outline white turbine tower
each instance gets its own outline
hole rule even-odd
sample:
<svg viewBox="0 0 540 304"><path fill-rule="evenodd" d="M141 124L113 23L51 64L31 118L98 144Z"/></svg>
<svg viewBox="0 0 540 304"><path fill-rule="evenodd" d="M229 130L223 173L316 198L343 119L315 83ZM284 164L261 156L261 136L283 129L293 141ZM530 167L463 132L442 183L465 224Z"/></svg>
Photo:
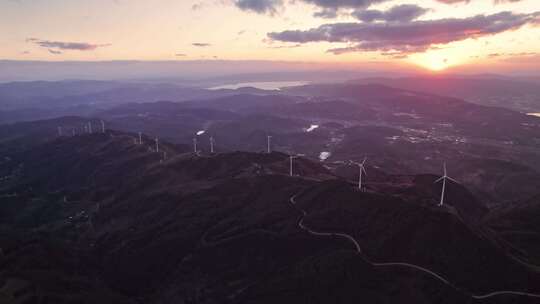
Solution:
<svg viewBox="0 0 540 304"><path fill-rule="evenodd" d="M267 153L270 154L271 152L271 142L272 136L268 135L267 138Z"/></svg>
<svg viewBox="0 0 540 304"><path fill-rule="evenodd" d="M196 132L194 137L193 138L193 143L194 153L197 155L199 155L199 151L200 152L197 147L198 141L198 136L200 136L206 133L206 130L201 130ZM211 141L213 140L212 138ZM211 144L213 145L212 142Z"/></svg>
<svg viewBox="0 0 540 304"><path fill-rule="evenodd" d="M197 137L194 137L193 140L193 145L194 153L196 154L198 153L197 146Z"/></svg>
<svg viewBox="0 0 540 304"><path fill-rule="evenodd" d="M101 121L101 125L102 133L105 133L105 123L102 119Z"/></svg>
<svg viewBox="0 0 540 304"><path fill-rule="evenodd" d="M214 148L215 140L213 136L212 135L209 139L210 143L210 148L212 155L214 152Z"/></svg>
<svg viewBox="0 0 540 304"><path fill-rule="evenodd" d="M139 141L139 145L142 145L142 132L140 132L138 133Z"/></svg>
<svg viewBox="0 0 540 304"><path fill-rule="evenodd" d="M365 169L365 164L367 160L367 157L365 157L363 161L360 163L352 161L350 162L353 164L357 165L359 168L359 174L358 189L362 191L362 180L363 174L366 174L367 176L367 173Z"/></svg>
<svg viewBox="0 0 540 304"><path fill-rule="evenodd" d="M446 163L443 163L443 169L444 175L435 181L435 183L437 183L441 181L443 182L442 187L441 197L440 201L439 206L443 206L444 204L445 193L446 185L446 181L448 180L458 183L457 181L447 175L447 172Z"/></svg>
<svg viewBox="0 0 540 304"><path fill-rule="evenodd" d="M72 135L73 137L76 136L76 132L74 127L72 130Z"/></svg>
<svg viewBox="0 0 540 304"><path fill-rule="evenodd" d="M296 155L291 155L289 156L290 164L290 168L289 173L292 178L293 175L293 160L296 158L298 158L306 155L302 154L298 154Z"/></svg>
<svg viewBox="0 0 540 304"><path fill-rule="evenodd" d="M61 138L62 134L62 127L60 126L59 125L57 129L58 131L58 136L60 136Z"/></svg>
<svg viewBox="0 0 540 304"><path fill-rule="evenodd" d="M88 122L88 129L90 134L92 134L92 123L90 122Z"/></svg>
<svg viewBox="0 0 540 304"><path fill-rule="evenodd" d="M159 152L159 140L156 136L155 140L156 152L160 153Z"/></svg>

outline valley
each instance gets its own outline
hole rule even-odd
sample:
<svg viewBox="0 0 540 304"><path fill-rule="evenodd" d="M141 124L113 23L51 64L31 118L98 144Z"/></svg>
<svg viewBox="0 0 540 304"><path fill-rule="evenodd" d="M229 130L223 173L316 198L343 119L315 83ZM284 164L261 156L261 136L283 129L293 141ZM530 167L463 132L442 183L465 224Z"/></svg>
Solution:
<svg viewBox="0 0 540 304"><path fill-rule="evenodd" d="M534 225L535 200L540 184L538 169L540 121L534 117L507 110L479 106L455 99L376 86L334 85L312 85L283 89L288 93L231 94L215 98L177 102L165 101L121 104L94 112L91 116L76 115L2 125L0 132L0 206L1 280L0 299L14 303L40 301L68 302L163 303L238 303L349 302L355 299L386 303L403 301L418 303L536 303L539 291L538 252L530 240L540 233ZM438 207L441 185L433 182L441 175L444 161L454 182L449 182L444 206ZM366 158L366 172L361 192L358 188L358 168L349 161L359 162ZM215 153L210 152L210 137L214 142ZM302 155L291 162L290 155Z"/></svg>

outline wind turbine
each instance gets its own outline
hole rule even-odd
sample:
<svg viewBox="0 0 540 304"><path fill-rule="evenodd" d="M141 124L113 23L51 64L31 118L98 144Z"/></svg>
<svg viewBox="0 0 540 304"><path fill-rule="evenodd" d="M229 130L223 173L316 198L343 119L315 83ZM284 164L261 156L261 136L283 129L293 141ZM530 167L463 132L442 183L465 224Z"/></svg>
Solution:
<svg viewBox="0 0 540 304"><path fill-rule="evenodd" d="M57 130L58 128L58 136L60 136L61 138L62 134L62 127L60 126L58 126Z"/></svg>
<svg viewBox="0 0 540 304"><path fill-rule="evenodd" d="M167 155L166 151L163 151L162 154L162 156L160 160L160 163L162 163L167 159Z"/></svg>
<svg viewBox="0 0 540 304"><path fill-rule="evenodd" d="M196 154L198 153L197 146L197 137L194 137L193 139L193 143L194 153Z"/></svg>
<svg viewBox="0 0 540 304"><path fill-rule="evenodd" d="M139 145L142 145L142 132L140 132L138 133L139 139Z"/></svg>
<svg viewBox="0 0 540 304"><path fill-rule="evenodd" d="M160 153L159 152L159 141L157 137L155 138L156 152Z"/></svg>
<svg viewBox="0 0 540 304"><path fill-rule="evenodd" d="M437 183L441 181L443 182L442 187L441 197L440 201L439 206L443 206L444 205L444 201L446 185L446 181L448 180L458 183L457 181L447 175L447 172L446 163L443 163L443 167L444 175L435 181L435 183Z"/></svg>
<svg viewBox="0 0 540 304"><path fill-rule="evenodd" d="M362 178L363 174L366 174L367 176L367 173L365 169L365 164L367 160L367 157L365 157L363 161L360 163L352 161L350 162L353 164L357 165L359 168L359 174L358 189L362 191Z"/></svg>
<svg viewBox="0 0 540 304"><path fill-rule="evenodd" d="M271 152L271 142L272 136L268 135L267 136L267 153L270 154Z"/></svg>
<svg viewBox="0 0 540 304"><path fill-rule="evenodd" d="M92 123L90 122L88 122L88 129L90 134L92 134Z"/></svg>
<svg viewBox="0 0 540 304"><path fill-rule="evenodd" d="M290 164L290 168L289 172L291 177L293 176L293 160L296 158L298 158L306 155L302 154L298 154L296 155L291 155L289 156Z"/></svg>
<svg viewBox="0 0 540 304"><path fill-rule="evenodd" d="M101 121L101 125L102 133L105 133L105 123L102 119Z"/></svg>
<svg viewBox="0 0 540 304"><path fill-rule="evenodd" d="M214 147L215 141L213 136L212 135L209 139L210 143L210 148L212 155L214 152Z"/></svg>
<svg viewBox="0 0 540 304"><path fill-rule="evenodd" d="M76 136L76 132L74 127L72 130L72 135L73 137Z"/></svg>

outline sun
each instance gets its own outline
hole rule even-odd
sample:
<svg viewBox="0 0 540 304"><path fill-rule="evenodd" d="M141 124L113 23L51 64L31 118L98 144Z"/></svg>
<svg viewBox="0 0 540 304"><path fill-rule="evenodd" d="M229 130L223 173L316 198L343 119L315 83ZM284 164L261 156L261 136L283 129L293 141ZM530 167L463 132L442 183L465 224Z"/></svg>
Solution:
<svg viewBox="0 0 540 304"><path fill-rule="evenodd" d="M461 60L461 55L448 52L425 52L427 53L416 54L410 57L412 62L420 66L433 72L441 72L451 67L459 64Z"/></svg>
<svg viewBox="0 0 540 304"><path fill-rule="evenodd" d="M427 69L435 72L439 72L444 70L448 68L451 64L449 59L442 56L422 56L425 58L422 58L416 61L416 63L423 67Z"/></svg>
<svg viewBox="0 0 540 304"><path fill-rule="evenodd" d="M437 71L442 71L448 68L447 60L446 59L445 60L426 62L425 65L426 68L432 71L439 72Z"/></svg>
<svg viewBox="0 0 540 304"><path fill-rule="evenodd" d="M433 72L442 72L450 68L460 65L464 64L467 60L468 53L462 50L458 49L440 49L438 50L433 50L422 53L414 54L409 57L409 60L413 63L426 69Z"/></svg>

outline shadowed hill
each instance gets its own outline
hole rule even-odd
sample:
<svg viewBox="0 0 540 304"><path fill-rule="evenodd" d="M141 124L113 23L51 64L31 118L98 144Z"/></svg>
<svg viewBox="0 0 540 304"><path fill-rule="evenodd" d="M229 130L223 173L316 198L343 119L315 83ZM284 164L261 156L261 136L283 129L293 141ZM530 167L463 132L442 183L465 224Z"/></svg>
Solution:
<svg viewBox="0 0 540 304"><path fill-rule="evenodd" d="M480 228L460 220L461 213L475 218L483 210L467 191L457 186L449 188L457 195L448 199L454 208L437 208L428 206L433 185L430 176L409 177L404 188L393 182L399 178L385 180L388 192L370 186L368 192L358 192L348 183L337 178L319 163L302 158L295 160L295 177L288 176L289 160L287 154L238 152L195 155L185 146L161 142L160 150L167 151L167 159L154 151L152 138L143 137L143 145L136 144L134 135L115 131L103 133L57 138L16 154L8 162L12 177L0 183L0 266L0 295L10 303L38 298L56 303L82 302L151 303L268 303L275 301L286 303L329 301L348 304L364 298L380 303L465 303L473 301L462 293L418 272L404 269L381 269L370 265L354 252L350 243L342 239L307 234L298 226L300 213L290 204L290 198L300 192L299 203L310 212L305 223L316 227L350 233L361 243L367 255L376 260L406 259L440 271L467 290L485 290L496 288L534 289L537 279L514 264L495 248ZM487 269L487 275L480 273L480 268ZM421 243L426 252L417 251Z"/></svg>
<svg viewBox="0 0 540 304"><path fill-rule="evenodd" d="M483 209L466 190L460 190L457 185L449 189L448 193L459 191L457 195L450 198L449 203L456 204L437 208L436 203L428 205L423 202L424 190L418 188L427 186L422 179L428 178L432 184L432 179L427 176L415 178L414 185L402 193L391 196L382 193L360 192L350 185L339 181L328 181L311 188L296 199L309 215L306 219L306 225L317 231L339 232L348 233L356 238L368 256L375 262L402 262L415 264L434 270L459 286L467 286L466 289L473 292L485 292L495 289L514 289L535 290L540 277L505 255L488 236L482 227L472 222L462 220L460 215L477 205L476 209Z"/></svg>
<svg viewBox="0 0 540 304"><path fill-rule="evenodd" d="M540 235L540 225L538 220L540 216L540 195L507 207L494 211L486 221L487 225L496 232L501 241L501 245L511 254L534 269L540 270Z"/></svg>

